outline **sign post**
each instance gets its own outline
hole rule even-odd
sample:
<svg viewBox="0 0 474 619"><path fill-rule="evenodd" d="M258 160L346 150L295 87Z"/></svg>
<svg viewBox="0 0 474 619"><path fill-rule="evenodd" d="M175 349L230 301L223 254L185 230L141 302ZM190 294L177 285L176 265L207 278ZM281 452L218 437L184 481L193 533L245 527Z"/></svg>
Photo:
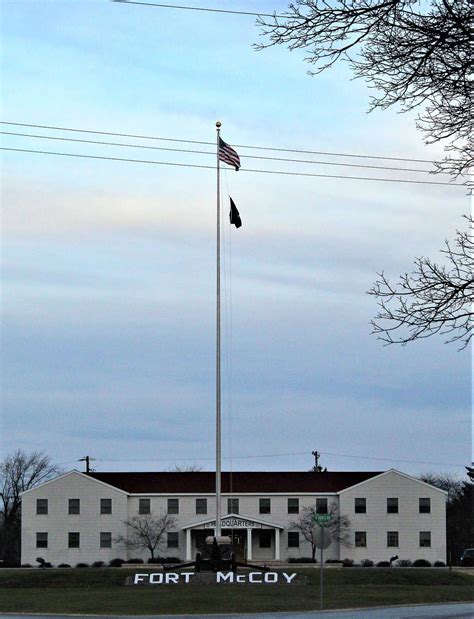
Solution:
<svg viewBox="0 0 474 619"><path fill-rule="evenodd" d="M320 610L323 610L323 566L324 562L323 560L324 538L324 527L330 522L332 518L330 514L316 514L313 519L315 523L319 525L320 529L321 536L320 553Z"/></svg>

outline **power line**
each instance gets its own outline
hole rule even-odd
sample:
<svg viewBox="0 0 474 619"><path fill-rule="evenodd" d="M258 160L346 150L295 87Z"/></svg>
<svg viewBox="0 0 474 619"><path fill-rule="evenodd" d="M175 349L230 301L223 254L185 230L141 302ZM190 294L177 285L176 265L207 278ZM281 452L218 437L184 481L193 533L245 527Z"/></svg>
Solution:
<svg viewBox="0 0 474 619"><path fill-rule="evenodd" d="M148 6L162 8L166 8L184 10L230 14L249 16L266 17L287 18L288 16L283 15L260 13L232 10L199 7L195 7L179 5L174 5L157 3L143 2L132 0L112 0L112 2L127 4Z"/></svg>
<svg viewBox="0 0 474 619"><path fill-rule="evenodd" d="M326 178L330 178L384 182L433 185L440 185L454 187L466 187L460 183L456 183L433 181L426 181L403 179L378 178L372 177L351 176L282 171L266 170L247 168L240 168L240 172L247 172L291 176ZM82 154L35 150L4 147L0 147L0 150L15 152L32 153L37 154L91 159L116 161L142 164L157 165L206 169L215 169L214 166L157 161L143 160Z"/></svg>
<svg viewBox="0 0 474 619"><path fill-rule="evenodd" d="M134 144L72 138L68 138L57 136L48 136L4 131L0 131L0 134L21 137L27 137L37 139L42 139L80 143L123 147L174 152L180 152L216 156L216 152L188 149L162 147ZM430 174L432 171L424 169L414 168L406 168L358 164L312 160L304 160L288 158L258 156L252 155L245 155L245 159L252 159L272 161L334 166L343 167L351 167L369 169L410 172Z"/></svg>
<svg viewBox="0 0 474 619"><path fill-rule="evenodd" d="M435 461L426 461L398 458L383 458L379 457L363 456L321 451L320 455L357 459L402 463L449 466L464 466L463 464L457 463L450 463ZM119 458L115 459L111 458L97 458L96 461L107 462L164 462L168 463L176 460L183 461L214 461L213 457L187 457L181 458L142 458L138 459L134 458ZM232 459L244 460L249 459L256 459L282 457L305 456L309 455L307 451L291 452L253 455L232 456ZM223 460L228 460L231 458L224 456Z"/></svg>
<svg viewBox="0 0 474 619"><path fill-rule="evenodd" d="M4 121L0 121L0 124L33 128L39 128L52 130L94 134L150 140L164 141L215 146L215 142L192 140L154 136L139 134L132 134L104 131L55 126ZM255 150L269 150L273 151L332 156L397 161L424 163L437 163L433 160L429 160L408 158L394 157L375 155L368 155L349 153L345 153L326 151L320 151L259 146L236 144L232 144L236 148L243 148Z"/></svg>

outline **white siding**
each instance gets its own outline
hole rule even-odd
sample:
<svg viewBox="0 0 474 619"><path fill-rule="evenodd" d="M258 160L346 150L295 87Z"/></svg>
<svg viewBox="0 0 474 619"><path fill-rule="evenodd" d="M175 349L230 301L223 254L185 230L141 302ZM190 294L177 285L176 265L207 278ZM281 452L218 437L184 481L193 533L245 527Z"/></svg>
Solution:
<svg viewBox="0 0 474 619"><path fill-rule="evenodd" d="M280 537L280 555L282 560L311 556L311 545L300 535L300 548L288 548L288 531L296 529L292 526L305 506L314 506L317 498L327 498L329 511L334 504L350 521L350 545L334 543L324 552L324 560L349 558L357 562L367 558L375 562L386 560L397 554L401 560L423 558L433 562L437 560L446 561L445 518L445 495L441 491L396 471L390 471L336 494L301 495L293 494L231 495L239 499L240 516L282 526ZM66 563L73 566L80 562L109 561L117 556L124 559L139 558L148 561L149 551L127 550L113 542L117 535L126 535L125 521L138 514L139 498L150 498L151 513L158 515L167 511L167 498L179 498L179 514L175 515L175 525L171 530L179 532L179 548L167 548L167 538L155 554L186 558L186 534L182 527L212 519L215 512L215 499L213 495L129 495L81 473L71 472L24 494L22 498L22 563L36 564L36 557L41 557L55 565ZM274 558L275 546L273 537L271 548L259 548L257 528L253 533L252 554L255 561ZM353 511L355 497L367 498L367 514L357 514ZM365 531L367 535L367 548L354 547L354 531ZM68 501L71 497L81 499L80 515L68 515ZM399 514L387 514L387 497L397 497L399 501ZM113 541L110 549L100 549L100 532L111 532ZM36 499L48 498L48 515L36 515ZM100 498L112 499L112 515L100 515ZM387 547L387 531L399 531L399 548ZM68 548L68 532L80 532L80 548L74 549ZM36 548L36 532L48 532L48 548ZM431 531L431 548L419 547L420 531ZM268 514L259 514L259 498L271 498L271 508ZM419 513L419 498L430 498L431 510L429 514ZM207 499L207 514L196 514L196 501L198 497ZM299 514L288 514L288 501L290 497L299 499ZM222 495L222 515L228 514L227 501L230 495Z"/></svg>
<svg viewBox="0 0 474 619"><path fill-rule="evenodd" d="M367 558L375 562L386 561L397 554L400 559L412 560L421 559L446 562L446 502L444 493L433 487L395 471L390 471L340 493L341 512L349 516L351 523L351 535L352 549L347 556L358 562ZM357 548L354 545L354 531L367 531L367 548ZM399 548L387 547L387 531L399 531ZM431 548L419 547L419 531L431 531ZM356 498L366 498L367 514L355 514L354 509L354 500ZM419 514L419 498L431 498L431 514ZM399 514L387 514L387 501L389 497L398 498Z"/></svg>
<svg viewBox="0 0 474 619"><path fill-rule="evenodd" d="M113 536L126 531L123 522L127 517L127 496L119 491L79 473L73 472L58 478L24 494L22 500L22 563L36 564L36 558L41 557L55 565L66 563L74 567L78 562L108 561L118 556L124 556L123 550L112 541L112 548L100 549L100 532L111 532ZM112 515L100 515L100 498L112 498ZM48 515L36 515L36 499L48 498ZM80 515L68 515L68 502L70 498L80 499ZM68 532L80 532L80 547L72 549L68 548ZM48 548L36 548L36 532L48 532Z"/></svg>

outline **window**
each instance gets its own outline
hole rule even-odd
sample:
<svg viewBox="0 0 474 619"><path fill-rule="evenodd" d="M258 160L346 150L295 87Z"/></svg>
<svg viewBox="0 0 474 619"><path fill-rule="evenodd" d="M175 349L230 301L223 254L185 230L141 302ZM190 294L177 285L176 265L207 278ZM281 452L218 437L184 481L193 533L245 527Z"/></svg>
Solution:
<svg viewBox="0 0 474 619"><path fill-rule="evenodd" d="M431 547L431 532L429 531L420 531L419 536L419 543L420 547Z"/></svg>
<svg viewBox="0 0 474 619"><path fill-rule="evenodd" d="M398 531L388 531L387 534L387 547L398 547L399 545L399 535Z"/></svg>
<svg viewBox="0 0 474 619"><path fill-rule="evenodd" d="M150 514L151 512L150 503L150 499L148 498L139 499L139 506L138 513L141 514Z"/></svg>
<svg viewBox="0 0 474 619"><path fill-rule="evenodd" d="M271 548L272 531L270 530L260 530L259 535L259 547L262 548Z"/></svg>
<svg viewBox="0 0 474 619"><path fill-rule="evenodd" d="M262 514L270 514L271 512L271 499L267 498L263 498L259 499L259 513Z"/></svg>
<svg viewBox="0 0 474 619"><path fill-rule="evenodd" d="M205 498L200 498L196 499L196 514L207 514L207 499Z"/></svg>
<svg viewBox="0 0 474 619"><path fill-rule="evenodd" d="M354 542L356 547L366 547L367 545L367 535L366 531L355 531L355 537Z"/></svg>
<svg viewBox="0 0 474 619"><path fill-rule="evenodd" d="M36 514L39 515L47 515L48 513L48 499L37 499L36 502Z"/></svg>
<svg viewBox="0 0 474 619"><path fill-rule="evenodd" d="M387 513L399 513L398 498L387 498Z"/></svg>
<svg viewBox="0 0 474 619"><path fill-rule="evenodd" d="M108 514L112 514L112 499L104 498L106 499L100 499L100 514L103 515Z"/></svg>
<svg viewBox="0 0 474 619"><path fill-rule="evenodd" d="M37 532L36 535L36 548L47 548L48 546L48 533L46 532Z"/></svg>
<svg viewBox="0 0 474 619"><path fill-rule="evenodd" d="M228 501L228 513L239 514L239 499L237 498L229 498Z"/></svg>
<svg viewBox="0 0 474 619"><path fill-rule="evenodd" d="M299 512L299 499L297 498L289 498L288 501L288 514L298 514Z"/></svg>
<svg viewBox="0 0 474 619"><path fill-rule="evenodd" d="M167 501L167 508L168 514L179 514L179 499L173 498L169 498Z"/></svg>
<svg viewBox="0 0 474 619"><path fill-rule="evenodd" d="M295 532L289 531L288 534L288 548L299 548L299 532Z"/></svg>
<svg viewBox="0 0 474 619"><path fill-rule="evenodd" d="M355 513L359 513L364 514L366 513L366 498L355 498L354 501L354 509Z"/></svg>
<svg viewBox="0 0 474 619"><path fill-rule="evenodd" d="M431 513L431 505L430 498L419 498L419 513Z"/></svg>
<svg viewBox="0 0 474 619"><path fill-rule="evenodd" d="M179 532L168 532L167 537L167 547L170 548L179 548Z"/></svg>
<svg viewBox="0 0 474 619"><path fill-rule="evenodd" d="M328 500L325 498L317 498L316 501L316 513L319 514L327 514L328 512Z"/></svg>
<svg viewBox="0 0 474 619"><path fill-rule="evenodd" d="M100 548L111 548L112 546L112 536L111 532L100 532Z"/></svg>
<svg viewBox="0 0 474 619"><path fill-rule="evenodd" d="M69 515L76 515L80 514L80 499L69 499L68 504L68 511Z"/></svg>
<svg viewBox="0 0 474 619"><path fill-rule="evenodd" d="M69 532L68 535L68 547L71 548L79 548L80 546L80 533L78 532Z"/></svg>

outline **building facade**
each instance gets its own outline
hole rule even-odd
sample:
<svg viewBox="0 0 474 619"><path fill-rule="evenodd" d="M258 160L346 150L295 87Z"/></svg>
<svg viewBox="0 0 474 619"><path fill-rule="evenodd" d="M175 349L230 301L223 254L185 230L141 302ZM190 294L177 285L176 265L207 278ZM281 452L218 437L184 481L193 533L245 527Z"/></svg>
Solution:
<svg viewBox="0 0 474 619"><path fill-rule="evenodd" d="M335 541L325 550L325 559L341 559L386 561L396 554L401 559L413 560L446 561L446 492L393 469L385 472L243 472L222 474L222 534L231 535L239 560L269 563L311 556L311 545L297 527L306 507L315 507L318 513L346 516L349 522L344 543ZM37 556L54 565L102 562L118 559L142 558L145 562L151 555L145 550L129 549L117 540L132 535L127 523L132 517L169 514L174 522L164 535L157 554L191 561L204 546L205 538L214 534L215 520L215 474L206 472L164 473L83 473L71 471L22 494L22 564L35 564Z"/></svg>

